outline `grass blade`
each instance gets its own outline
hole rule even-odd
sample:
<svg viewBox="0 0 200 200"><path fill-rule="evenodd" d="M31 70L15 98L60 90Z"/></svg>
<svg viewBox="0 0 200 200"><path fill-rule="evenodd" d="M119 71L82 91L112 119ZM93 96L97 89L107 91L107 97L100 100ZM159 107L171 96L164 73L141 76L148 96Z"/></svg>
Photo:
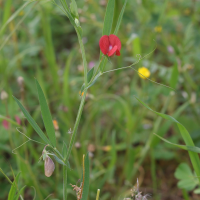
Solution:
<svg viewBox="0 0 200 200"><path fill-rule="evenodd" d="M19 22L18 22L13 30L12 32L11 30L11 32L3 41L0 47L0 52L2 49L9 40L10 38L14 33L20 25L29 14L32 9L32 7L36 5L35 3L34 5L32 5L28 12L23 16ZM0 35L1 35L4 29L5 28L1 28L0 31ZM12 19L12 15L11 18L8 19L8 20L3 27L6 26L9 20Z"/></svg>
<svg viewBox="0 0 200 200"><path fill-rule="evenodd" d="M199 148L195 146L189 146L176 144L169 141L158 135L154 133L156 136L165 142L175 146L182 149L193 152L200 153L200 148Z"/></svg>
<svg viewBox="0 0 200 200"><path fill-rule="evenodd" d="M4 2L6 3L5 4L3 10L4 10L3 14L3 18L2 23L4 25L8 19L10 15L11 12L12 0L8 0Z"/></svg>
<svg viewBox="0 0 200 200"><path fill-rule="evenodd" d="M0 36L1 34L5 28L12 20L16 18L19 14L26 6L30 4L30 2L26 2L25 4L21 6L18 10L15 11L9 19L5 22L4 23L2 27L0 29Z"/></svg>
<svg viewBox="0 0 200 200"><path fill-rule="evenodd" d="M13 200L15 196L17 189L17 185L19 178L21 172L19 172L14 180L9 192L8 196L8 200Z"/></svg>
<svg viewBox="0 0 200 200"><path fill-rule="evenodd" d="M55 132L52 119L50 111L45 97L41 87L36 79L37 90L38 92L39 101L40 103L42 116L43 120L47 133L48 136L50 140L54 147L56 147L56 141Z"/></svg>
<svg viewBox="0 0 200 200"><path fill-rule="evenodd" d="M136 97L135 97L141 104L151 111L165 119L169 120L176 123L177 124L181 134L184 141L187 146L195 147L195 146L192 139L191 139L190 135L184 126L174 118L168 115L157 112L153 110L143 102L139 99ZM198 154L194 152L188 151L193 166L196 173L199 178L198 178L200 183L200 162Z"/></svg>
<svg viewBox="0 0 200 200"><path fill-rule="evenodd" d="M18 200L21 194L25 188L27 186L25 186L21 188L14 200Z"/></svg>
<svg viewBox="0 0 200 200"><path fill-rule="evenodd" d="M46 136L42 131L35 121L34 120L23 106L19 101L18 99L14 97L15 100L23 113L33 128L38 134L45 142L47 144L51 144L47 137Z"/></svg>
<svg viewBox="0 0 200 200"><path fill-rule="evenodd" d="M50 70L53 81L53 83L56 87L56 88L59 93L60 88L58 84L59 84L58 69L58 67L56 61L56 57L53 43L52 34L51 26L49 17L50 13L51 12L47 9L46 8L44 9L41 7L40 11L42 20L42 26L44 35L45 43L45 53Z"/></svg>
<svg viewBox="0 0 200 200"><path fill-rule="evenodd" d="M11 180L9 178L0 167L0 171L5 177L9 182L11 185L13 184Z"/></svg>

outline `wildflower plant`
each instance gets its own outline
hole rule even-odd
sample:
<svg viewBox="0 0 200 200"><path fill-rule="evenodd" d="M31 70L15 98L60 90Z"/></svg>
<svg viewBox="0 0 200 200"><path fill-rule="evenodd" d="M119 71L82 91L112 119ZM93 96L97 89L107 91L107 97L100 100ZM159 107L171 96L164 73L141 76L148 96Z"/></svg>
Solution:
<svg viewBox="0 0 200 200"><path fill-rule="evenodd" d="M112 59L113 56L120 56L120 50L123 48L120 40L117 35L119 30L126 5L128 0L125 0L115 27L114 32L112 32L113 20L114 16L115 0L109 0L107 5L102 33L102 36L99 40L100 51L99 61L97 65L93 67L88 71L88 67L83 40L83 31L80 23L77 5L75 0L71 0L70 7L65 0L56 1L52 0L51 3L60 8L62 12L66 15L74 28L76 32L80 47L84 69L84 82L80 90L81 100L76 119L72 131L70 128L71 137L71 141L64 141L62 150L57 144L55 130L56 123L53 119L50 112L48 104L41 86L36 79L36 84L39 100L42 116L47 135L43 132L25 108L17 98L14 98L24 115L33 128L41 138L43 140L42 145L44 145L44 149L41 156L44 162L45 176L50 177L54 171L55 167L54 160L63 166L63 199L67 200L67 173L70 168L70 164L69 160L75 141L87 93L87 90L94 85L97 80L103 75L112 71L120 70L130 68L136 71L141 78L149 80L150 72L145 68L140 68L138 71L132 67L145 57L141 57L134 63L129 66L119 68L107 71L105 71L105 67L108 61ZM174 144L170 142L158 135L157 136L164 141L178 147L188 151L194 169L200 182L200 161L198 155L200 152L200 148L195 146L188 132L184 126L174 118L168 115L154 111L139 98L135 97L140 103L150 111L163 118L171 121L177 124L181 134L186 144L187 145L182 145ZM72 185L77 194L77 199L87 200L89 191L89 155L87 154L83 158L83 166L81 182L80 186ZM138 167L139 167L150 148L153 144L156 133L152 134L144 148L142 149L141 156ZM133 191L131 199L146 200L148 196L142 196L138 189ZM175 87L178 74L176 68L174 68L174 76L176 78L171 81L170 88ZM2 33L7 23L0 29L0 33ZM157 32L162 32L162 27L155 30ZM29 4L34 1L29 1L25 3L24 7ZM40 142L28 138L28 141ZM7 41L7 40L0 46L0 50ZM39 1L39 3L47 1L44 0ZM21 9L16 12L19 13L23 10ZM137 171L137 166L133 172ZM99 199L99 190L97 196ZM26 15L22 16L26 18Z"/></svg>

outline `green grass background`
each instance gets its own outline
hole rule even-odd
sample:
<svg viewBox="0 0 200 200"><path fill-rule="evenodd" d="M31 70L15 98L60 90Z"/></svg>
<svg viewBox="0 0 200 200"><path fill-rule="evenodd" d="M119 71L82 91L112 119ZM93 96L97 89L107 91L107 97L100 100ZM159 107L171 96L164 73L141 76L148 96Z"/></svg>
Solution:
<svg viewBox="0 0 200 200"><path fill-rule="evenodd" d="M155 137L152 146L145 156L143 161L138 167L138 161L142 157L141 153L153 132L163 136L173 143L183 143L176 125L161 119L140 105L133 95L137 96L153 109L173 116L185 126L191 135L196 146L200 147L199 106L200 101L199 74L200 36L199 19L200 3L196 1L179 0L175 1L169 0L128 0L124 15L118 35L122 43L121 57L112 57L107 64L105 71L130 65L138 59L137 54L146 55L157 46L154 52L134 66L137 69L143 66L148 68L151 73L150 79L157 82L174 87L174 91L151 82L140 78L136 72L131 69L117 71L105 74L89 89L76 140L77 144L73 149L69 160L72 170L68 172L68 183L75 184L81 179L82 167L82 155L91 150L91 166L89 199L95 199L97 189L101 189L100 200L115 199L122 199L127 196L138 178L141 185L141 190L152 194L153 199L184 199L182 192L177 186L177 181L174 176L175 169L182 162L190 163L187 152L164 143ZM58 121L57 143L61 151L63 139L68 145L70 138L69 129L73 128L80 101L79 92L83 83L83 68L80 50L75 30L68 20L58 8L50 3L41 4L33 2L18 13L12 21L0 33L0 91L7 91L8 99L0 101L0 116L9 116L12 121L17 114L25 125L20 130L33 140L41 140L24 118L12 96L16 96L23 104L37 122L40 127L44 130L36 87L35 78L39 81L48 100L52 117ZM36 199L45 199L49 194L53 195L48 199L62 199L62 179L61 166L56 163L56 170L51 178L45 177L43 161L38 162L44 146L29 142L15 151L15 155L11 151L26 141L25 137L16 130L16 125L11 125L8 131L1 124L0 129L0 167L13 181L11 167L16 175L21 170L20 185L27 185L24 192L24 199L33 199L34 193L34 187L37 194ZM87 61L98 64L99 56L99 48L98 43L102 33L104 17L107 1L101 0L77 0L81 25L83 30L83 40L86 52ZM20 0L0 0L0 29L6 23L10 16L25 3ZM0 176L0 199L6 199L10 188L10 184L1 173ZM123 4L124 0L116 0L113 31ZM175 65L178 69L179 74L177 83L173 83L173 69ZM68 184L70 200L76 199L73 188ZM24 91L20 86L17 80L20 76L24 78ZM199 197L191 192L188 197L195 200ZM154 31L157 26L163 27L161 32Z"/></svg>

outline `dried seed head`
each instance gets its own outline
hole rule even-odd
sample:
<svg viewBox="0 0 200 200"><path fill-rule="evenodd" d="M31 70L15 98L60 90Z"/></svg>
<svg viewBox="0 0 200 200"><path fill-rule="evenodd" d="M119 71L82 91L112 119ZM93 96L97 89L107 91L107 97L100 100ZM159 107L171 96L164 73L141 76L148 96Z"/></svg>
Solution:
<svg viewBox="0 0 200 200"><path fill-rule="evenodd" d="M50 177L52 174L55 168L54 162L52 160L48 155L46 155L45 162L44 171L45 169L45 176Z"/></svg>

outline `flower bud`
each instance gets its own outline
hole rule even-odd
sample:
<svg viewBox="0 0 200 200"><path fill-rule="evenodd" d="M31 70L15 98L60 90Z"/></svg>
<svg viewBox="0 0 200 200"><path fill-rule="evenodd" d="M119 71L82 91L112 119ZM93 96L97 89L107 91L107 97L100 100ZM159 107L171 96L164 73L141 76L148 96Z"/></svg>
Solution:
<svg viewBox="0 0 200 200"><path fill-rule="evenodd" d="M45 176L50 177L52 174L55 168L54 162L52 160L48 155L46 155L45 162L44 171L45 169Z"/></svg>

